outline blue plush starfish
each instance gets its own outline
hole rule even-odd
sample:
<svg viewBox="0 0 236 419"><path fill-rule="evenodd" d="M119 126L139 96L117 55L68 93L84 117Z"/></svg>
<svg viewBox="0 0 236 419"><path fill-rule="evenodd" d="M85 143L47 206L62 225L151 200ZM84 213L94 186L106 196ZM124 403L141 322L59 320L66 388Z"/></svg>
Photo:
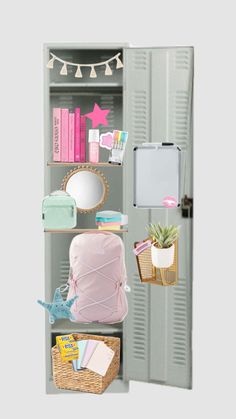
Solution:
<svg viewBox="0 0 236 419"><path fill-rule="evenodd" d="M53 301L52 303L47 303L40 300L36 301L45 308L49 313L49 324L53 324L57 319L68 318L71 320L75 320L74 316L73 315L70 310L74 302L78 297L79 296L74 296L74 297L66 301L64 301L61 295L60 288L57 288L55 291Z"/></svg>

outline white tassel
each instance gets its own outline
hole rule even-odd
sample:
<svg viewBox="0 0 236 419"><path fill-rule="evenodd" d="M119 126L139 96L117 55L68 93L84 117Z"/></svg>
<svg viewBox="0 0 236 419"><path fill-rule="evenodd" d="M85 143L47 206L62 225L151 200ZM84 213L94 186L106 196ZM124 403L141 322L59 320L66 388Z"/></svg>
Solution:
<svg viewBox="0 0 236 419"><path fill-rule="evenodd" d="M65 62L60 72L61 75L67 75L67 65Z"/></svg>
<svg viewBox="0 0 236 419"><path fill-rule="evenodd" d="M124 67L123 64L118 56L116 58L117 64L116 65L116 69L123 68Z"/></svg>
<svg viewBox="0 0 236 419"><path fill-rule="evenodd" d="M75 77L78 78L82 78L83 76L79 65L78 64L77 70L75 74Z"/></svg>
<svg viewBox="0 0 236 419"><path fill-rule="evenodd" d="M108 76L112 75L112 71L108 63L106 63L105 75Z"/></svg>
<svg viewBox="0 0 236 419"><path fill-rule="evenodd" d="M55 58L56 57L54 57L50 59L47 64L47 68L49 69L53 69Z"/></svg>
<svg viewBox="0 0 236 419"><path fill-rule="evenodd" d="M97 78L97 76L96 72L94 68L94 66L91 66L90 78Z"/></svg>

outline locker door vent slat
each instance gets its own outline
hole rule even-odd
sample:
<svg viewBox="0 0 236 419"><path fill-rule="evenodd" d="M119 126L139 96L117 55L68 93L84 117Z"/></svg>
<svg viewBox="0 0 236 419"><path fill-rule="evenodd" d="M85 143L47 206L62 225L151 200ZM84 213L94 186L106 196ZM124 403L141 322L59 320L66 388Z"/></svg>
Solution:
<svg viewBox="0 0 236 419"><path fill-rule="evenodd" d="M179 286L173 287L173 298L174 302L172 323L173 325L173 331L172 354L172 361L174 365L182 366L186 366L187 344L187 303L186 284L186 280L182 279L179 279Z"/></svg>
<svg viewBox="0 0 236 419"><path fill-rule="evenodd" d="M138 275L134 275L134 278L132 290L133 298L132 297L133 305L133 326L132 330L133 336L132 343L133 341L133 355L135 359L140 360L145 360L147 351L146 343L148 338L147 333L148 328L147 325L147 317L148 319L147 312L147 288L145 285L141 284Z"/></svg>
<svg viewBox="0 0 236 419"><path fill-rule="evenodd" d="M147 52L143 51L138 51L138 49L133 57L132 65L133 63L133 70L146 70L147 68L147 59L148 55Z"/></svg>
<svg viewBox="0 0 236 419"><path fill-rule="evenodd" d="M190 62L190 55L189 51L183 50L177 50L175 56L175 68L178 70L189 70Z"/></svg>
<svg viewBox="0 0 236 419"><path fill-rule="evenodd" d="M189 96L187 91L181 90L177 90L175 94L175 106L173 134L175 139L176 139L177 144L181 147L182 150L186 150L189 137L188 109L189 107Z"/></svg>
<svg viewBox="0 0 236 419"><path fill-rule="evenodd" d="M147 95L146 91L142 90L136 90L132 95L132 137L134 142L137 143L142 143L147 141L148 137L147 120L148 122L148 110Z"/></svg>

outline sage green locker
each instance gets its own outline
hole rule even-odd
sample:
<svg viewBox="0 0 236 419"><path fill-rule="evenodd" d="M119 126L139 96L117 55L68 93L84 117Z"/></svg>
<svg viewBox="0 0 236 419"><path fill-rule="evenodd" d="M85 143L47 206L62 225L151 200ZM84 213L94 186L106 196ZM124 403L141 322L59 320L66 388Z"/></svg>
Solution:
<svg viewBox="0 0 236 419"><path fill-rule="evenodd" d="M118 336L122 339L121 367L118 378L106 390L112 392L128 392L130 380L153 382L190 388L191 384L192 262L192 218L182 218L181 209L160 209L150 210L133 208L133 146L145 142L175 141L185 152L185 169L181 185L181 196L192 197L192 102L193 66L193 49L189 47L157 48L133 48L118 44L46 44L45 49L45 65L48 61L50 50L68 61L78 62L80 56L87 62L103 61L121 50L124 68L113 72L111 78L104 77L104 70L97 71L98 75L97 79L84 78L76 81L71 71L65 79L60 78L57 67L52 71L45 70L45 195L59 188L63 178L70 167L48 167L47 162L51 160L51 138L50 115L53 107L68 107L72 109L80 104L84 112L88 112L95 100L102 107L111 109L108 127L103 127L103 132L122 127L129 132L123 168L113 168L99 167L106 177L110 186L109 198L102 209L117 209L129 215L129 232L122 236L125 244L128 281L132 291L128 294L129 312L125 322L116 325L78 324L67 321L59 321L50 326L46 315L46 361L47 371L46 384L48 393L61 393L66 391L56 389L52 383L51 362L51 347L55 340L56 335L74 332L97 333ZM146 235L145 226L150 221L157 221L181 224L181 237L179 245L179 285L175 287L162 287L140 283L134 255L132 249L135 241L143 239ZM45 233L45 298L50 301L56 288L67 281L69 267L68 252L70 243L75 234L57 234ZM95 214L78 215L78 223L80 227L87 228L95 227ZM101 149L101 161L107 157L107 152Z"/></svg>

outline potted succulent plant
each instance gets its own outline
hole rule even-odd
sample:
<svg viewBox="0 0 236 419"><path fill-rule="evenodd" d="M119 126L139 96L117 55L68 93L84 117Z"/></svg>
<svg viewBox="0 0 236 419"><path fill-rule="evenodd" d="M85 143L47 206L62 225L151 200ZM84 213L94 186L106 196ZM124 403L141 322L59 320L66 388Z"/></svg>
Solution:
<svg viewBox="0 0 236 419"><path fill-rule="evenodd" d="M173 264L174 260L174 255L175 247L174 242L178 239L179 235L180 226L171 225L162 227L159 222L158 224L150 224L147 226L147 230L152 241L151 251L152 263L155 267L162 268L168 268Z"/></svg>

